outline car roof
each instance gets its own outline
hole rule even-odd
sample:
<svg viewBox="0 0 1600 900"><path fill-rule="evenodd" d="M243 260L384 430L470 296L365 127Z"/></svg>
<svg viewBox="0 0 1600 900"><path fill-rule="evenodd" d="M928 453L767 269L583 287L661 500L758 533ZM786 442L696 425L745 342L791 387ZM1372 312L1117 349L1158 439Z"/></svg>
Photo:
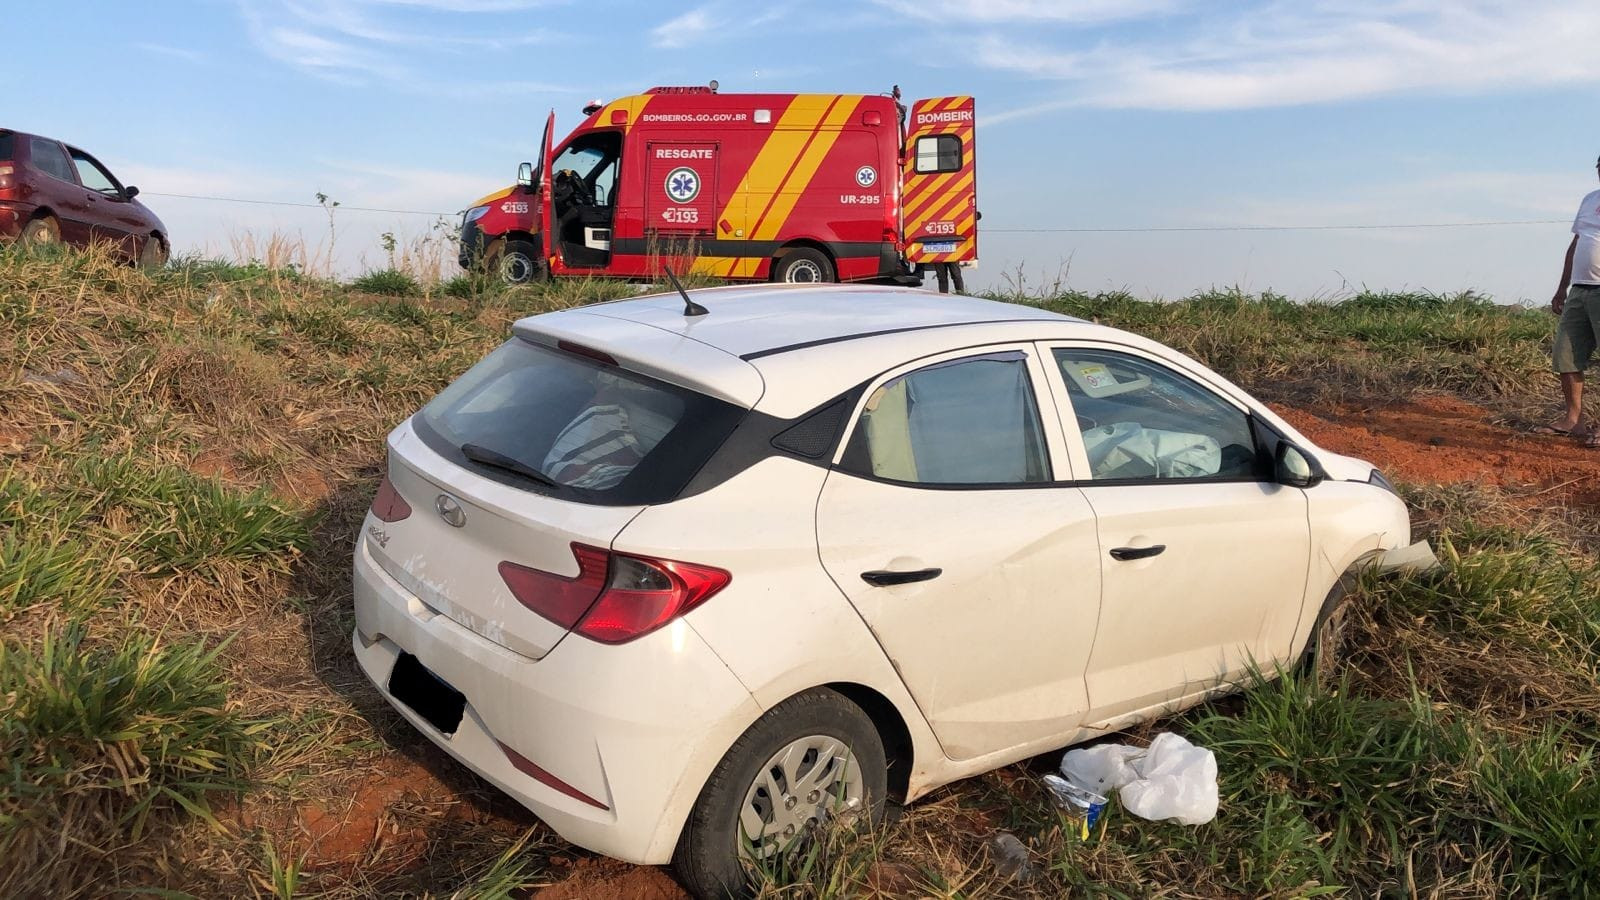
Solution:
<svg viewBox="0 0 1600 900"><path fill-rule="evenodd" d="M830 343L923 329L1019 321L1080 321L1044 309L960 295L943 295L916 288L844 285L744 285L695 290L690 295L709 311L703 316L686 317L683 297L674 292L603 304L585 310L594 314L626 319L689 337L747 361Z"/></svg>
<svg viewBox="0 0 1600 900"><path fill-rule="evenodd" d="M947 349L1007 341L1070 337L1085 330L1109 333L1113 330L1031 306L901 287L838 285L767 285L696 289L690 295L709 312L686 317L682 295L670 293L596 304L523 319L514 326L520 336L549 345L577 346L606 354L624 366L746 406L760 405L778 415L793 415L895 365Z"/></svg>

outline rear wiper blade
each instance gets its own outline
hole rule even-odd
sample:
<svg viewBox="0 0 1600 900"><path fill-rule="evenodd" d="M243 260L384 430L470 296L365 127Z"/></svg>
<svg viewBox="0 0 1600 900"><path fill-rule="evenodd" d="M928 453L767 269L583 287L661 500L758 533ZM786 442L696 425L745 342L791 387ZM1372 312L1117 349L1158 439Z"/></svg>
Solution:
<svg viewBox="0 0 1600 900"><path fill-rule="evenodd" d="M467 459L477 463L513 473L551 488L562 488L560 484L542 472L525 463L510 456L478 444L469 442L461 445L460 451Z"/></svg>

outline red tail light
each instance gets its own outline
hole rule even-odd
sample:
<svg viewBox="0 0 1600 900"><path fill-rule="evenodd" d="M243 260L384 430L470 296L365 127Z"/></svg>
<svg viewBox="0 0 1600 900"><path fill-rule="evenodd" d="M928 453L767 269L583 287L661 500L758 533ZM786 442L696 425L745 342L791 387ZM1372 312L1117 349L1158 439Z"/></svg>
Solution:
<svg viewBox="0 0 1600 900"><path fill-rule="evenodd" d="M499 572L514 596L526 607L568 630L574 628L605 588L609 561L607 551L574 543L572 549L581 569L577 576L569 578L508 562L501 562L498 567Z"/></svg>
<svg viewBox="0 0 1600 900"><path fill-rule="evenodd" d="M571 545L581 571L574 577L561 576L503 561L498 569L511 591L523 605L546 618L600 643L621 644L650 633L704 602L731 583L731 574L719 568L615 552L580 544Z"/></svg>
<svg viewBox="0 0 1600 900"><path fill-rule="evenodd" d="M371 507L372 513L384 522L395 522L405 519L411 514L412 510L408 503L401 497L386 474L379 486Z"/></svg>

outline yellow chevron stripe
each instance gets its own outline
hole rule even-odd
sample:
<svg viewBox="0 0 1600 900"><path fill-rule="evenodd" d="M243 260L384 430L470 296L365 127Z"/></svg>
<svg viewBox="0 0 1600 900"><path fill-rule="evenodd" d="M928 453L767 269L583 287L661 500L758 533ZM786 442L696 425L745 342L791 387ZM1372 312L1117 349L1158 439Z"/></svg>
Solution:
<svg viewBox="0 0 1600 900"><path fill-rule="evenodd" d="M805 192L825 158L842 134L842 126L854 113L861 101L860 97L851 98L845 97L827 113L814 138L794 165L788 177L777 193L756 232L752 237L757 240L770 240L775 238L799 199Z"/></svg>
<svg viewBox="0 0 1600 900"><path fill-rule="evenodd" d="M935 214L946 210L948 201L954 199L969 187L974 181L975 173L970 171L957 182L935 202L927 205L912 220L904 232L911 235Z"/></svg>
<svg viewBox="0 0 1600 900"><path fill-rule="evenodd" d="M926 181L913 181L913 185L918 185L914 191L908 191L909 195L902 200L903 214L908 222L926 210L926 205L937 202L940 195L946 192L947 186L961 176L961 170L937 175ZM913 176L913 178L926 178L929 176Z"/></svg>
<svg viewBox="0 0 1600 900"><path fill-rule="evenodd" d="M629 113L628 120L624 128L624 134L630 133L639 120L645 108L653 98L653 95L635 95L617 99L607 104L600 112L596 119L597 127L609 127L611 113L615 110L622 109Z"/></svg>
<svg viewBox="0 0 1600 900"><path fill-rule="evenodd" d="M837 99L837 95L799 95L790 103L724 206L719 220L727 220L736 231L748 228L751 221L767 208L802 148L820 122L825 111Z"/></svg>
<svg viewBox="0 0 1600 900"><path fill-rule="evenodd" d="M690 265L688 271L693 274L720 278L727 277L737 262L739 258L712 256L698 256Z"/></svg>
<svg viewBox="0 0 1600 900"><path fill-rule="evenodd" d="M493 202L509 196L515 190L517 186L511 186L495 192L478 199L471 204L471 207L486 205Z"/></svg>

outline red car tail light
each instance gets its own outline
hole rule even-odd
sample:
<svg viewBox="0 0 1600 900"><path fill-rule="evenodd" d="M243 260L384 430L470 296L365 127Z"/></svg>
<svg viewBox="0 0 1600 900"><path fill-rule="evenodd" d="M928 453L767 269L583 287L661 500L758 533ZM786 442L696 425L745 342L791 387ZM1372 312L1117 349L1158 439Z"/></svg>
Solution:
<svg viewBox="0 0 1600 900"><path fill-rule="evenodd" d="M618 644L636 639L667 624L710 598L731 582L731 574L722 569L683 562L608 551L576 543L571 546L581 569L576 577L560 576L508 562L499 564L500 574L520 603L548 619L599 643Z"/></svg>
<svg viewBox="0 0 1600 900"><path fill-rule="evenodd" d="M412 510L408 503L400 496L387 475L385 475L374 498L371 508L372 513L384 522L395 522L403 520L411 514Z"/></svg>
<svg viewBox="0 0 1600 900"><path fill-rule="evenodd" d="M609 562L608 551L575 543L571 547L581 569L576 577L561 576L509 562L500 562L498 570L511 592L522 605L564 628L573 629L605 588Z"/></svg>

